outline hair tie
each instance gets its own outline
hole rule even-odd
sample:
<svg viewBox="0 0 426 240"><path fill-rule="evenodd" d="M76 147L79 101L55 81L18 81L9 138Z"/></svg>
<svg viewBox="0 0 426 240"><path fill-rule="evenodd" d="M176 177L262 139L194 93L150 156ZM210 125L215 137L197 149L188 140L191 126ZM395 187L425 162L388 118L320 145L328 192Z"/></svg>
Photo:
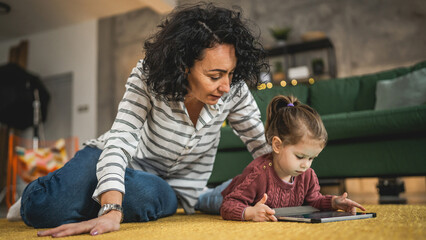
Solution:
<svg viewBox="0 0 426 240"><path fill-rule="evenodd" d="M290 106L294 107L294 104L292 103L288 103L287 106L289 107Z"/></svg>

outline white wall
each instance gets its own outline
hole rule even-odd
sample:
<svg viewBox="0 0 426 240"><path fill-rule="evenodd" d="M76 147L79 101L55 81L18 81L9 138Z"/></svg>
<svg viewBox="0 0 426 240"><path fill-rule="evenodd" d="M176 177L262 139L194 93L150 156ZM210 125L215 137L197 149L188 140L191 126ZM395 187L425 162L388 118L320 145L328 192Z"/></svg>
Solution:
<svg viewBox="0 0 426 240"><path fill-rule="evenodd" d="M72 103L72 134L78 137L81 143L88 139L96 137L97 89L97 52L98 48L97 31L97 20L92 20L86 22L50 31L27 36L22 38L5 41L0 42L0 66L8 62L9 47L18 45L21 40L29 40L28 62L27 69L36 74L42 78L54 75L71 72L73 76ZM82 112L78 112L78 107L87 105L89 110Z"/></svg>

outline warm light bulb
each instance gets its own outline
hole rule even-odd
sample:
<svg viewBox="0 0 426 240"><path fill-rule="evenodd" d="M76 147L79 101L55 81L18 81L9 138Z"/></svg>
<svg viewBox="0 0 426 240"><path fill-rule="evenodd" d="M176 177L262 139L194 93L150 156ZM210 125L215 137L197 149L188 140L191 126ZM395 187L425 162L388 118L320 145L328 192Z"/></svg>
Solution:
<svg viewBox="0 0 426 240"><path fill-rule="evenodd" d="M272 88L273 86L274 85L270 82L269 81L266 85L268 89Z"/></svg>
<svg viewBox="0 0 426 240"><path fill-rule="evenodd" d="M262 83L258 85L257 88L258 90L262 90L266 89L266 84L264 83Z"/></svg>
<svg viewBox="0 0 426 240"><path fill-rule="evenodd" d="M292 79L294 80L291 80L291 84L294 86L298 85L297 84L297 80L296 79Z"/></svg>
<svg viewBox="0 0 426 240"><path fill-rule="evenodd" d="M311 85L315 83L315 82L314 78L309 78L309 84L311 84Z"/></svg>
<svg viewBox="0 0 426 240"><path fill-rule="evenodd" d="M282 80L280 83L281 86L284 87L287 85L286 81Z"/></svg>

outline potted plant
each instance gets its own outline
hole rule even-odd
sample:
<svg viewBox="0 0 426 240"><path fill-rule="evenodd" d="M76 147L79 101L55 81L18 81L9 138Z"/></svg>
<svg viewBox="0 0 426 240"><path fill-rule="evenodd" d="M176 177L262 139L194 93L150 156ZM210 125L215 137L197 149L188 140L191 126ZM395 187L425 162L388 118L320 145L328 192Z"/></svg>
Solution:
<svg viewBox="0 0 426 240"><path fill-rule="evenodd" d="M289 27L285 27L281 28L270 28L270 31L272 35L275 39L276 40L278 45L284 45L287 40L290 33L292 29Z"/></svg>

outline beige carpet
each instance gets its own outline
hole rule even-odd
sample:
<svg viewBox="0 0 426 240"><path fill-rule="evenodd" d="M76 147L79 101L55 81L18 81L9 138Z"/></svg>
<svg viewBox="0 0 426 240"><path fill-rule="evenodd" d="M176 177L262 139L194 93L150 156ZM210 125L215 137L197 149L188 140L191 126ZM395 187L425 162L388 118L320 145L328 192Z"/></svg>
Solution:
<svg viewBox="0 0 426 240"><path fill-rule="evenodd" d="M229 221L222 220L220 216L201 214L186 216L180 208L175 215L152 222L144 223L132 223L122 224L120 231L93 237L97 239L117 239L121 240L134 239L148 239L152 240L159 239L187 240L196 239L236 239L240 240L255 239L261 240L284 239L313 239L317 240L344 239L387 239L426 239L426 205L365 205L367 212L377 212L377 218L348 221L316 224L284 222L267 222L261 223ZM22 222L9 222L5 219L0 219L0 239L10 240L15 239L39 239L36 234L38 230L28 227ZM65 238L68 239L91 239L91 235L81 235Z"/></svg>

